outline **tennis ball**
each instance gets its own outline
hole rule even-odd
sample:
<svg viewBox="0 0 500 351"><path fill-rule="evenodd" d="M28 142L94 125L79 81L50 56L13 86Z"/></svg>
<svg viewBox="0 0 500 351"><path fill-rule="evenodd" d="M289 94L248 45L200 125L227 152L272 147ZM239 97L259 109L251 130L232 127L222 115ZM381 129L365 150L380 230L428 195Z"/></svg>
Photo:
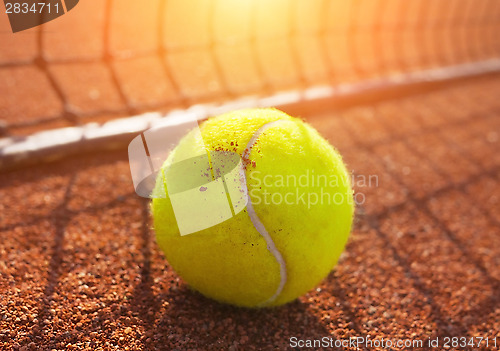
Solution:
<svg viewBox="0 0 500 351"><path fill-rule="evenodd" d="M200 132L192 131L183 138L165 162L156 183L155 192L167 191L163 198L153 196L152 209L157 242L172 267L192 288L213 299L238 306L253 307L275 306L290 302L313 288L325 278L336 264L350 233L354 207L349 175L338 152L311 126L276 109L247 109L233 112L209 119L200 125ZM214 181L217 177L212 160L207 161L206 171L190 172L183 166L174 171L172 165L189 161L189 155L213 154L218 151L229 152L241 160L241 176L238 180L247 203L233 202L233 215L217 224L186 235L181 235L172 193L183 194L191 188L202 193L208 188L198 184ZM214 206L221 206L231 198L220 196L224 200ZM194 157L193 163L204 163ZM173 172L178 175L166 181ZM199 211L203 212L205 206L200 206Z"/></svg>

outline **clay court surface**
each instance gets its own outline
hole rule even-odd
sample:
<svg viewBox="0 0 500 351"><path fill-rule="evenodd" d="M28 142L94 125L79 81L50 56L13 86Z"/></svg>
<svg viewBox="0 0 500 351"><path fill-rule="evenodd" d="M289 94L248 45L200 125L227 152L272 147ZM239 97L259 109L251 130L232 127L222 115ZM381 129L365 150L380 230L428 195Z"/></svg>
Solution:
<svg viewBox="0 0 500 351"><path fill-rule="evenodd" d="M149 203L135 194L131 180L126 150L77 156L57 162L0 174L0 350L74 349L102 350L265 350L289 348L291 336L303 339L366 337L370 338L425 340L430 337L498 337L500 333L500 189L499 185L500 77L490 76L399 99L303 116L341 151L350 170L359 175L378 175L378 183L368 187L357 186L356 192L366 195L366 202L357 208L354 229L345 252L336 268L319 287L296 301L280 308L251 310L229 307L207 299L190 289L171 269L156 245L149 215Z"/></svg>

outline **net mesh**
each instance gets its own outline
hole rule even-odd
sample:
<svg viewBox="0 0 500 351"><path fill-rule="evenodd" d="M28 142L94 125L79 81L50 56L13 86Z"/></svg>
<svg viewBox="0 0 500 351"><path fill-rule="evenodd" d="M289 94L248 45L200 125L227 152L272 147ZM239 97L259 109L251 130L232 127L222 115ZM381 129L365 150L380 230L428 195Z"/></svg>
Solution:
<svg viewBox="0 0 500 351"><path fill-rule="evenodd" d="M352 1L314 0L182 0L152 0L145 3L129 0L83 1L72 11L58 19L36 28L15 34L11 33L7 16L0 16L0 117L3 134L26 134L35 130L100 121L147 111L166 111L205 102L222 102L249 95L266 96L282 91L299 90L317 86L331 86L470 62L478 62L498 58L500 53L500 2L493 0L451 0L447 1L417 0Z"/></svg>

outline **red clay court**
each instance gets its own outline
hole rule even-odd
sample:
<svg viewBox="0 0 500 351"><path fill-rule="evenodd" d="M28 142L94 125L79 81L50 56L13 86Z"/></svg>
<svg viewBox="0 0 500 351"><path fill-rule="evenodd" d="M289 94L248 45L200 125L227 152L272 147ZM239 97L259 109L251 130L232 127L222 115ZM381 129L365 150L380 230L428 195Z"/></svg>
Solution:
<svg viewBox="0 0 500 351"><path fill-rule="evenodd" d="M431 1L408 1L405 7L396 1L315 2L243 1L241 7L229 1L169 2L157 0L148 8L131 1L82 2L61 19L12 35L6 14L0 13L0 220L0 350L262 350L291 349L388 350L382 346L342 345L311 347L292 346L292 340L369 338L373 340L422 340L425 351L443 349L446 338L473 338L479 345L451 345L449 349L494 350L500 348L500 77L499 4L494 1L449 1L445 6ZM199 104L206 115L239 105L276 106L309 122L340 151L349 169L358 175L378 175L378 183L354 188L367 199L356 209L353 232L337 266L317 288L284 307L257 310L237 308L217 303L193 291L172 271L155 241L148 200L136 195L130 175L127 145L141 131L133 128L148 116L122 120L131 130L113 130L105 123L151 111L159 115L182 114ZM89 124L102 133L96 138L71 139L67 127L80 130ZM61 139L40 138L41 133L54 130ZM440 348L424 344L439 337Z"/></svg>

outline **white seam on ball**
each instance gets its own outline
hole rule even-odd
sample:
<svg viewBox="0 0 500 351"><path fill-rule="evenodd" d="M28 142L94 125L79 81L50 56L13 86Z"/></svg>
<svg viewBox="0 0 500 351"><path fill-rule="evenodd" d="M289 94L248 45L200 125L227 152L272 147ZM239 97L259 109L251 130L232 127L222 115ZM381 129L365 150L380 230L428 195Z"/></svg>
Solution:
<svg viewBox="0 0 500 351"><path fill-rule="evenodd" d="M272 238L263 224L257 215L253 207L250 196L250 193L247 191L248 200L247 209L248 214L255 228L265 240L267 244L267 248L273 256L274 256L280 267L280 283L274 294L268 299L260 304L258 306L264 306L273 302L281 293L287 281L287 273L286 264L281 254L277 248ZM280 120L267 123L261 127L256 131L247 145L242 156L245 164L251 167L250 154L254 145L261 134L267 129L279 123L283 123L283 120ZM246 180L246 173L245 176L245 183L248 187Z"/></svg>

